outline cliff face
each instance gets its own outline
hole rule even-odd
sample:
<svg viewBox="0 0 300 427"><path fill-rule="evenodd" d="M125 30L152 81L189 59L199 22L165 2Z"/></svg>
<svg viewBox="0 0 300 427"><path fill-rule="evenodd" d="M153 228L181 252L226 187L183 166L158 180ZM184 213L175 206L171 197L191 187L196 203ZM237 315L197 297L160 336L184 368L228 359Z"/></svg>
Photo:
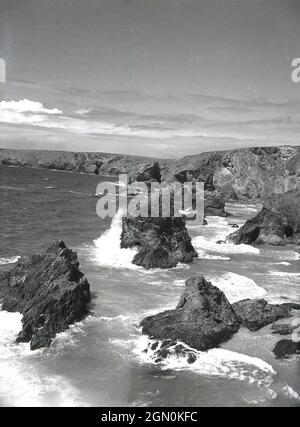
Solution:
<svg viewBox="0 0 300 427"><path fill-rule="evenodd" d="M55 243L47 250L45 254L33 256L20 260L13 270L0 276L0 299L3 299L2 309L7 311L23 313L22 330L17 338L17 342L29 342L33 350L42 347L49 346L56 334L65 330L71 324L82 319L88 312L87 305L90 301L90 294L89 283L79 269L79 265L76 253L68 249L63 242L59 241Z"/></svg>
<svg viewBox="0 0 300 427"><path fill-rule="evenodd" d="M28 167L35 168L59 170L73 172L92 174L117 175L121 173L128 173L133 171L143 164L151 162L152 159L136 156L122 155L103 153L66 152L35 150L31 151L27 151L0 149L0 164L11 166Z"/></svg>
<svg viewBox="0 0 300 427"><path fill-rule="evenodd" d="M272 193L281 193L300 188L300 147L272 147L268 148L247 148L230 151L206 153L194 156L188 156L168 165L164 170L166 179L172 179L172 175L180 179L187 177L204 181L206 189L211 191L216 189L227 200L231 200L243 202L255 202L262 201Z"/></svg>
<svg viewBox="0 0 300 427"><path fill-rule="evenodd" d="M246 148L229 151L210 152L192 156L187 156L176 161L151 159L135 156L100 153L80 153L37 151L0 150L0 164L43 168L63 170L76 172L117 175L121 173L128 173L135 179L148 180L148 173L143 177L144 171L148 168L151 172L159 167L161 172L161 180L185 182L193 180L204 181L206 191L212 192L216 191L227 200L234 200L242 202L256 202L261 201L271 193L281 193L300 188L300 147L284 147L254 148Z"/></svg>

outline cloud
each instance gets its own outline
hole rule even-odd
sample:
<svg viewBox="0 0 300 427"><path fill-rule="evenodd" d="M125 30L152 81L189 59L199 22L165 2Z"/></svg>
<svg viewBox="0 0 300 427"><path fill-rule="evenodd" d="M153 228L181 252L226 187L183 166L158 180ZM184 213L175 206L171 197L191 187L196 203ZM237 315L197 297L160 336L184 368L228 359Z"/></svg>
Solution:
<svg viewBox="0 0 300 427"><path fill-rule="evenodd" d="M115 93L111 94L103 93L100 101L88 98L83 105L72 104L65 107L65 112L58 108L48 108L41 103L26 99L17 101L0 101L0 121L1 125L0 142L5 146L16 146L19 139L23 144L25 137L30 141L36 140L36 146L48 142L52 149L59 143L64 148L71 149L112 151L163 157L178 156L216 149L227 149L248 146L263 146L289 144L299 145L300 123L299 103L291 101L279 104L256 100L243 101L197 95L162 97L137 96Z"/></svg>

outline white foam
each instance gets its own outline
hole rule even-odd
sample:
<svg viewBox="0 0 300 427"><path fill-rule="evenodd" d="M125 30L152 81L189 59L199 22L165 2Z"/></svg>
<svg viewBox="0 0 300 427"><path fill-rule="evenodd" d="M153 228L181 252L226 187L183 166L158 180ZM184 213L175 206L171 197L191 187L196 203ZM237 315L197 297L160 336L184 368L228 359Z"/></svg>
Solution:
<svg viewBox="0 0 300 427"><path fill-rule="evenodd" d="M235 380L244 381L261 386L269 387L272 383L276 373L271 365L260 359L223 349L213 349L206 352L199 352L182 343L177 343L184 346L187 350L192 352L197 358L195 362L190 365L187 361L187 357L183 355L170 354L167 358L163 360L159 366L163 370L172 369L176 371L186 370L190 370L197 374L218 377ZM144 363L149 363L154 364L157 357L155 354L161 344L161 342L156 350L148 350L146 354L145 350L151 342L146 336L141 336L137 341L134 350L134 354Z"/></svg>
<svg viewBox="0 0 300 427"><path fill-rule="evenodd" d="M300 259L300 255L298 252L291 250L287 250L283 249L279 250L272 250L268 247L265 247L262 252L262 256L267 256L274 259L279 261L282 262L296 261Z"/></svg>
<svg viewBox="0 0 300 427"><path fill-rule="evenodd" d="M223 239L216 239L213 241L210 239L203 236L198 236L194 238L193 237L192 242L194 247L199 253L201 256L201 250L227 255L236 254L247 254L260 255L260 249L244 244L235 245L232 243L226 243L218 244L217 241L220 240L225 240ZM224 238L228 236L227 234Z"/></svg>
<svg viewBox="0 0 300 427"><path fill-rule="evenodd" d="M241 300L250 298L251 299L265 297L267 293L266 290L256 284L255 281L245 276L240 275L230 272L228 272L221 276L212 275L208 275L207 278L211 281L213 285L217 286L220 290L224 292L230 303L233 303Z"/></svg>
<svg viewBox="0 0 300 427"><path fill-rule="evenodd" d="M132 264L132 261L137 252L135 249L122 249L120 245L122 229L122 211L119 211L113 219L110 227L101 237L94 241L95 245L95 260L97 264L102 266L109 267L118 268L138 269L142 268Z"/></svg>
<svg viewBox="0 0 300 427"><path fill-rule="evenodd" d="M236 254L249 254L260 255L260 249L245 244L235 245L231 243L218 244L217 241L224 241L232 231L232 227L227 222L226 218L216 217L208 217L207 220L208 224L204 227L201 228L201 234L193 238L192 241L194 247L198 253L199 257L207 257L217 254L225 255ZM223 260L229 260L226 256ZM216 259L223 259L221 258L213 258Z"/></svg>
<svg viewBox="0 0 300 427"><path fill-rule="evenodd" d="M116 316L110 317L103 316L99 317L99 321L100 320L107 322L112 322L119 321L123 323L124 322L128 321L130 318L130 316L120 315Z"/></svg>
<svg viewBox="0 0 300 427"><path fill-rule="evenodd" d="M71 385L67 379L60 375L53 373L49 375L39 371L36 361L37 355L42 357L42 350L38 350L34 352L30 351L29 344L15 344L15 340L19 332L22 328L22 315L18 313L9 313L5 311L0 311L0 400L2 405L7 406L77 406L81 402L77 390Z"/></svg>
<svg viewBox="0 0 300 427"><path fill-rule="evenodd" d="M293 265L289 262L283 261L282 262L274 263L271 264L277 265L281 265L288 266Z"/></svg>
<svg viewBox="0 0 300 427"><path fill-rule="evenodd" d="M300 273L294 272L286 272L270 270L269 272L268 270L268 274L274 276L291 277L299 277L300 275Z"/></svg>
<svg viewBox="0 0 300 427"><path fill-rule="evenodd" d="M13 257L0 257L0 265L12 264L17 262L21 257L19 256L15 256Z"/></svg>
<svg viewBox="0 0 300 427"><path fill-rule="evenodd" d="M300 402L300 397L298 393L291 387L288 385L287 385L283 387L284 394L289 398L297 401Z"/></svg>

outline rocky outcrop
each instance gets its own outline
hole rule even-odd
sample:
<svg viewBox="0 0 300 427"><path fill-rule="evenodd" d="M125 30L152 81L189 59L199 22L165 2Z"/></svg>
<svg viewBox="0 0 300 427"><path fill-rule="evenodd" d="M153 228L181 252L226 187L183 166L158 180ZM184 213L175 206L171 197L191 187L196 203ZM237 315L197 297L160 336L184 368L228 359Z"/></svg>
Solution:
<svg viewBox="0 0 300 427"><path fill-rule="evenodd" d="M223 198L227 201L252 202L263 202L270 194L277 193L281 193L296 189L300 187L300 147L295 147L284 146L280 147L246 148L229 151L224 151L205 153L191 156L187 156L174 162L170 162L164 169L164 174L163 179L172 180L175 176L179 181L187 178L205 182L205 189L209 191L218 191Z"/></svg>
<svg viewBox="0 0 300 427"><path fill-rule="evenodd" d="M197 350L204 351L216 347L221 343L227 340L238 331L240 324L238 318L224 294L217 288L200 276L196 276L187 280L185 291L180 300L176 308L156 315L145 318L141 323L143 333L148 335L152 339L166 341L167 346L174 345L174 341L180 341ZM157 357L163 356L160 352Z"/></svg>
<svg viewBox="0 0 300 427"><path fill-rule="evenodd" d="M277 358L284 358L291 355L296 354L300 354L300 341L297 342L292 340L284 339L278 342L273 350L273 352Z"/></svg>
<svg viewBox="0 0 300 427"><path fill-rule="evenodd" d="M205 192L204 211L204 215L207 216L215 216L226 217L230 214L225 210L225 202L223 198L219 195L206 191Z"/></svg>
<svg viewBox="0 0 300 427"><path fill-rule="evenodd" d="M246 148L229 151L223 151L204 153L198 155L188 156L178 160L160 160L136 156L122 155L103 153L84 153L10 150L0 149L0 164L40 168L64 170L76 172L117 175L121 173L130 173L134 177L140 175L139 170L144 168L143 164L159 163L161 171L161 180L169 182L176 180L180 182L200 181L205 183L205 191L216 192L227 201L252 202L263 202L270 194L291 191L300 188L300 147L280 146L282 147Z"/></svg>
<svg viewBox="0 0 300 427"><path fill-rule="evenodd" d="M37 150L25 150L27 151L18 150L0 149L0 164L12 166L58 170L80 173L110 175L118 175L121 173L133 173L146 163L151 163L153 159L144 157L105 153L77 152L68 152Z"/></svg>
<svg viewBox="0 0 300 427"><path fill-rule="evenodd" d="M158 162L147 162L139 164L133 169L133 170L129 172L129 181L130 183L135 181L140 182L140 181L145 182L161 182L161 173L160 166Z"/></svg>
<svg viewBox="0 0 300 427"><path fill-rule="evenodd" d="M276 324L276 323L272 325L271 330L272 334L285 335L290 335L299 327L292 324Z"/></svg>
<svg viewBox="0 0 300 427"><path fill-rule="evenodd" d="M182 218L166 217L151 218L141 217L135 218L127 217L123 218L121 240L121 248L130 248L137 247L139 251L135 256L132 262L137 265L142 266L147 269L156 268L168 268L175 267L179 262L186 263L191 262L198 256L193 247L184 222Z"/></svg>
<svg viewBox="0 0 300 427"><path fill-rule="evenodd" d="M284 245L290 243L300 245L300 191L289 191L289 192L274 196L266 200L266 206L253 218L249 220L236 232L227 237L227 241L236 244L261 244L263 243L275 245Z"/></svg>
<svg viewBox="0 0 300 427"><path fill-rule="evenodd" d="M276 305L268 304L266 300L262 299L253 300L247 299L235 303L231 306L237 315L242 325L246 327L251 331L257 331L265 326L283 318L287 318L291 316L291 311L288 306L282 305Z"/></svg>
<svg viewBox="0 0 300 427"><path fill-rule="evenodd" d="M88 281L80 270L76 253L66 247L62 241L57 241L43 254L21 259L12 271L3 274L0 278L0 298L3 299L2 306L3 310L22 313L22 330L17 338L17 342L29 342L32 350L50 345L56 334L65 330L71 324L82 319L89 312L87 307L90 300L90 289Z"/></svg>

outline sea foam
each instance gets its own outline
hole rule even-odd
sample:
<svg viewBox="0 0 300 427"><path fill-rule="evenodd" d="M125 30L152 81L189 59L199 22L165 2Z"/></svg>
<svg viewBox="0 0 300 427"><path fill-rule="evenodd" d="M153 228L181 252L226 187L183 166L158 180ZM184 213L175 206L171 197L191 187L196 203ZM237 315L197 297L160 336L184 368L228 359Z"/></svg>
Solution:
<svg viewBox="0 0 300 427"><path fill-rule="evenodd" d="M244 276L230 272L228 272L221 276L209 275L206 277L225 294L231 304L232 303L245 299L252 299L265 297L267 293L266 290L256 284L255 281L245 276Z"/></svg>
<svg viewBox="0 0 300 427"><path fill-rule="evenodd" d="M12 264L17 262L21 257L19 256L15 256L13 257L0 257L0 265Z"/></svg>
<svg viewBox="0 0 300 427"><path fill-rule="evenodd" d="M131 263L137 252L135 249L122 249L120 246L122 227L122 211L118 211L117 215L113 219L110 228L102 234L99 238L94 241L95 247L94 259L98 265L109 267L118 268L139 269L141 268Z"/></svg>
<svg viewBox="0 0 300 427"><path fill-rule="evenodd" d="M196 360L193 364L188 363L186 355L171 354L165 359L159 365L162 370L167 370L171 369L175 371L189 370L197 374L208 376L219 377L233 380L246 381L259 387L269 387L272 383L276 373L272 366L261 359L223 349L213 349L206 352L197 351L182 343L178 343L185 347L187 351L191 351L196 356ZM158 350L151 350L151 346L149 346L150 341L147 336L142 336L136 341L136 345L133 351L135 355L141 362L146 363L155 364L155 352ZM150 349L145 353L146 347Z"/></svg>
<svg viewBox="0 0 300 427"><path fill-rule="evenodd" d="M43 354L43 350L31 351L28 343L15 345L15 340L22 327L22 315L18 313L9 313L5 311L0 311L0 401L2 405L9 406L19 406L23 407L28 406L76 406L81 403L78 392L69 382L66 378L53 372L47 375L44 371L40 371L41 367L38 363L39 359Z"/></svg>

